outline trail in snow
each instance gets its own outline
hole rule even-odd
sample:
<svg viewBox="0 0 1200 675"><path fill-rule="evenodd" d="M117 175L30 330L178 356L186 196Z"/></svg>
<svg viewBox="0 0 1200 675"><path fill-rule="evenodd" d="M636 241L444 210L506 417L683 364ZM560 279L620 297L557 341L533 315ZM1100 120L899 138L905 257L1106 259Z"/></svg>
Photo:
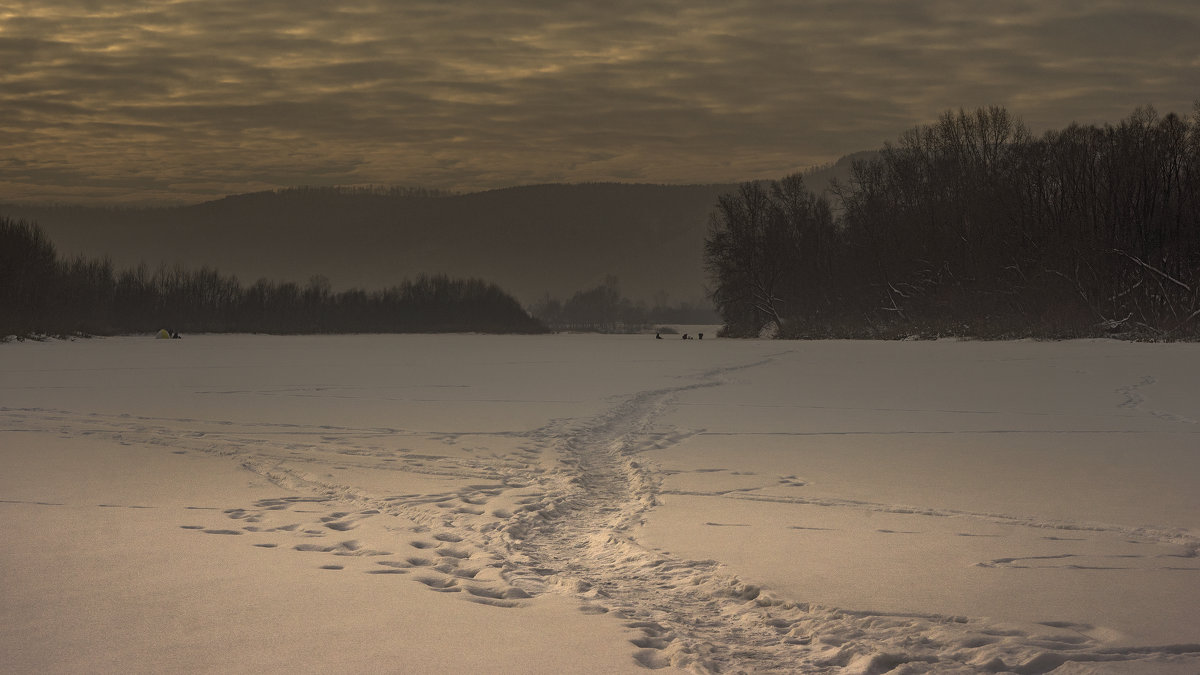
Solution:
<svg viewBox="0 0 1200 675"><path fill-rule="evenodd" d="M640 455L648 449L662 447L663 439L654 433L655 423L677 394L692 388L718 386L729 369L704 374L702 383L636 394L611 411L564 434L559 449L572 486L551 500L554 509L540 510L505 528L514 541L510 549L529 558L527 565L507 575L516 585L538 591L550 586L576 593L592 612L615 611L646 635L635 641L637 662L652 669L669 665L701 672L856 670L862 672L886 672L907 663L907 672L1048 672L1067 662L1121 661L1181 654L1200 656L1200 644L1107 650L1087 634L1095 627L1080 625L1048 625L1036 633L993 626L961 617L880 615L817 607L774 596L723 571L719 562L684 560L642 547L627 532L654 503L659 481ZM993 519L993 514L970 514Z"/></svg>
<svg viewBox="0 0 1200 675"><path fill-rule="evenodd" d="M1067 663L1164 661L1200 664L1200 644L1106 648L1102 629L1084 624L1048 623L1035 628L1004 626L972 618L845 611L777 596L729 573L719 561L686 559L642 546L631 533L661 494L663 473L654 466L652 452L680 444L698 432L666 428L661 421L684 392L721 386L732 373L768 365L774 358L706 372L676 387L647 390L620 398L606 411L589 419L562 419L528 432L409 432L400 429L264 424L75 413L61 410L3 407L4 432L56 430L71 436L99 435L123 443L159 445L178 453L199 452L230 456L250 471L287 490L287 494L242 505L196 505L181 527L209 536L247 536L257 547L282 548L320 557L322 569L408 577L439 594L512 610L543 593L562 593L577 597L582 612L615 615L640 635L632 640L631 657L636 665L650 669L672 666L696 672L990 672L1047 673ZM855 501L755 495L731 489L726 498L983 519L1074 530L1109 526L1065 522L1047 523L1016 516ZM378 476L398 472L439 481L436 489L409 481L411 491L396 494ZM408 434L445 445L446 452L411 451L386 443ZM1138 530L1129 533L1189 544L1193 555L1200 545L1178 532ZM1141 382L1125 392L1128 410L1139 407ZM992 559L993 566L1037 564L1037 559ZM462 448L468 438L479 438L483 448Z"/></svg>

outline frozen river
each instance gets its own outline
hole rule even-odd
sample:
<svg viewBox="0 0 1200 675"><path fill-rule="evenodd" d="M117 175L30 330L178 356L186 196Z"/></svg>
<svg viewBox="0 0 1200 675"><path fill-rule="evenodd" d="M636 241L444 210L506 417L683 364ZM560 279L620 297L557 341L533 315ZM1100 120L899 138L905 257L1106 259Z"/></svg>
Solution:
<svg viewBox="0 0 1200 675"><path fill-rule="evenodd" d="M7 547L0 556L0 651L14 672L330 672L637 672L651 667L698 672L848 672L1195 673L1200 660L1200 345L1110 342L789 342L581 335L518 336L418 335L410 336L193 336L178 341L126 338L0 345L0 510Z"/></svg>

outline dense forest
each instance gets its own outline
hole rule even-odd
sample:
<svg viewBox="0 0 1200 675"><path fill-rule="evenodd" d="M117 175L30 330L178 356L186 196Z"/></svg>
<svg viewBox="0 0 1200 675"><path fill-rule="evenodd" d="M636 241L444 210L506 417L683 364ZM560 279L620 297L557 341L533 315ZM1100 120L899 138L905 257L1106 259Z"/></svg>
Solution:
<svg viewBox="0 0 1200 675"><path fill-rule="evenodd" d="M1139 109L1116 125L1074 125L1036 137L1003 107L945 113L937 122L915 128L871 158L855 162L849 179L832 187L832 196L812 194L799 174L772 182L751 182L717 200L705 245L705 263L714 287L713 298L730 336L776 334L782 337L1073 337L1112 335L1137 339L1200 339L1200 103L1191 116L1160 115L1151 108Z"/></svg>
<svg viewBox="0 0 1200 675"><path fill-rule="evenodd" d="M61 259L52 243L37 225L0 217L0 336L72 335L146 333L164 329L175 332L346 333L421 332L471 332L520 333L545 332L545 328L498 286L474 279L458 280L442 276L422 276L385 290L369 292L356 289L334 293L325 277L314 277L304 286L260 280L248 287L207 267L196 270L164 266L152 271L144 265L117 272L109 261L80 257Z"/></svg>

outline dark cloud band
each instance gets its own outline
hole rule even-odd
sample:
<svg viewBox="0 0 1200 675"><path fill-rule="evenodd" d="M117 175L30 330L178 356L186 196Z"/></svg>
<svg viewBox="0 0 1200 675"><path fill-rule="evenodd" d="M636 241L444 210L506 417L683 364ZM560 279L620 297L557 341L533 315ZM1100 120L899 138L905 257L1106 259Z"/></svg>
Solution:
<svg viewBox="0 0 1200 675"><path fill-rule="evenodd" d="M195 0L154 3L40 0L8 2L0 19L0 135L8 160L0 163L0 195L7 199L188 200L289 184L398 183L464 189L553 181L721 182L779 175L856 150L872 148L947 108L1005 104L1037 129L1079 121L1115 120L1142 103L1183 112L1200 93L1200 10L1193 2L979 3L854 0L784 3L761 0L710 2L328 2Z"/></svg>

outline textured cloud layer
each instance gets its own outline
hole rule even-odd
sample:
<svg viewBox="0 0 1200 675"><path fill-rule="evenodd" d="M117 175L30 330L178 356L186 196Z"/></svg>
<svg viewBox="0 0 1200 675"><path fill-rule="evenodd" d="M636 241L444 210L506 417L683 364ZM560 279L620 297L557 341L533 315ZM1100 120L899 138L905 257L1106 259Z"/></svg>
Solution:
<svg viewBox="0 0 1200 675"><path fill-rule="evenodd" d="M856 150L873 148L948 108L1004 104L1037 129L1071 122L1116 120L1143 103L1186 113L1200 93L1200 9L1192 0L964 3L949 0L905 3L877 0L782 2L775 0L560 2L547 1L223 0L15 0L0 10L0 199L185 200L293 184L401 184L466 189L555 181L717 182L776 176Z"/></svg>

